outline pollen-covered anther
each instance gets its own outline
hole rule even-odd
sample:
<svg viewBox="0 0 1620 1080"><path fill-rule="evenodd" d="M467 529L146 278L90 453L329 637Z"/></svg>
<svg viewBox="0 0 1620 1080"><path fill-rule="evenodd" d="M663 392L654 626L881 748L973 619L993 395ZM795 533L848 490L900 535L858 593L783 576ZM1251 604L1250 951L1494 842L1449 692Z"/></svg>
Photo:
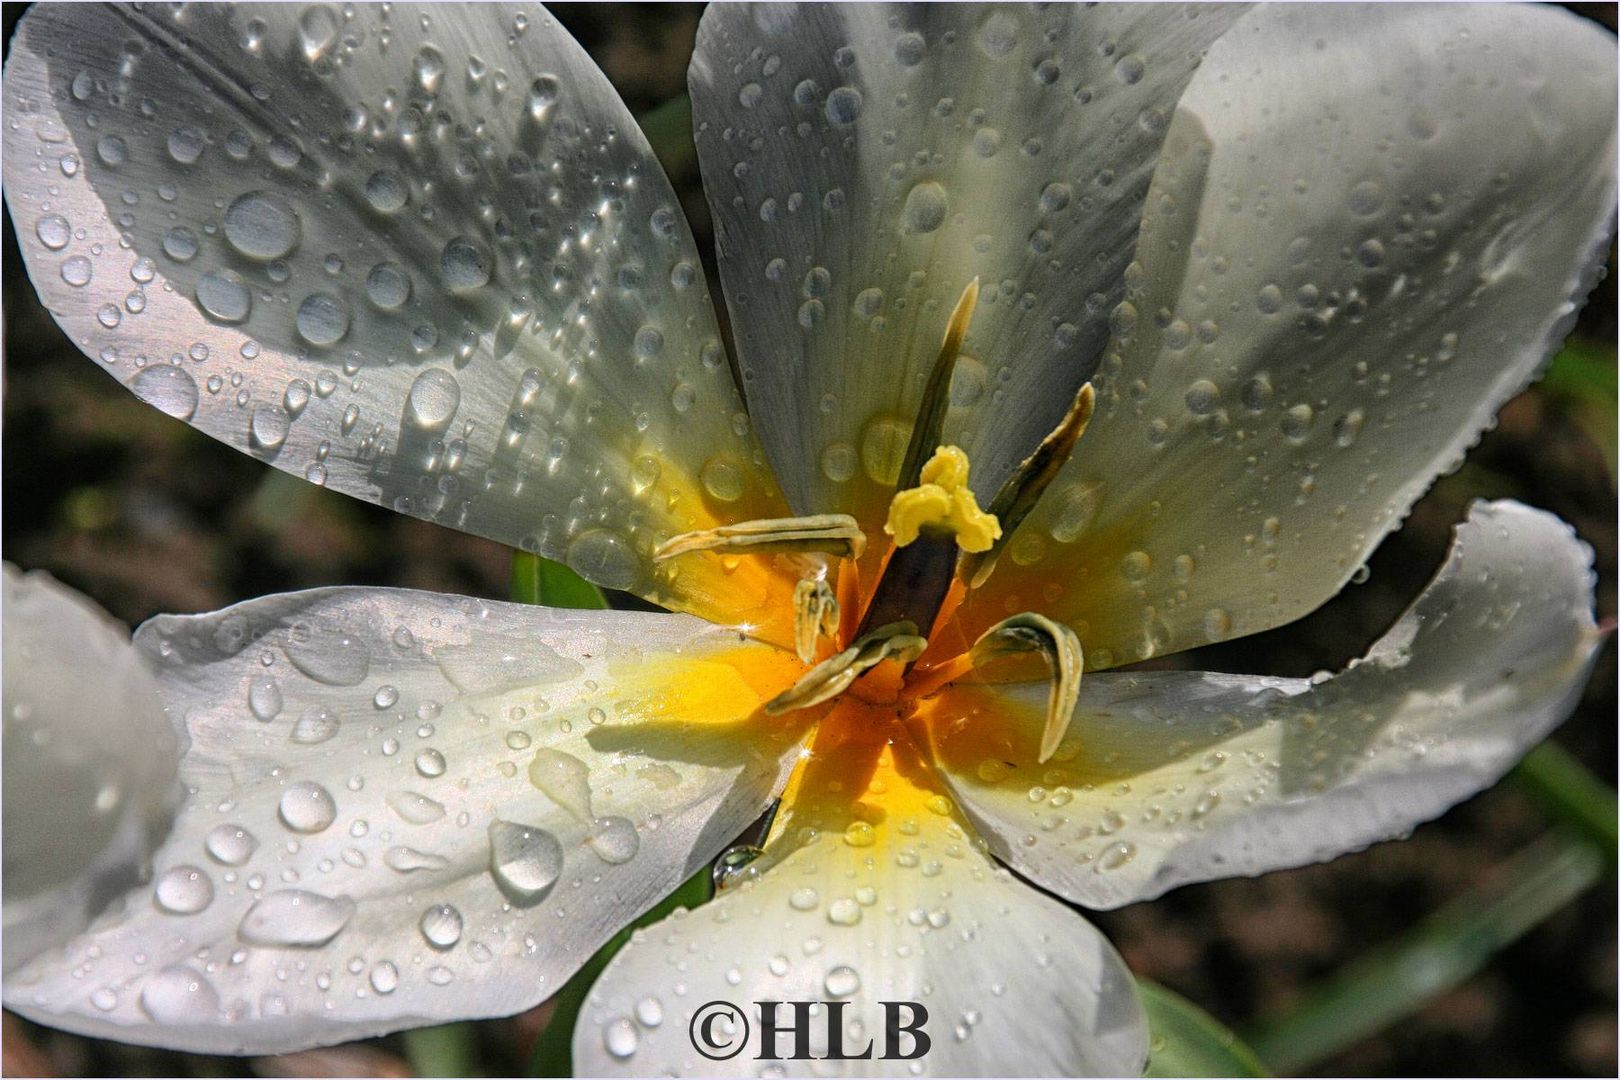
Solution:
<svg viewBox="0 0 1620 1080"><path fill-rule="evenodd" d="M951 533L962 551L969 552L987 551L1001 535L1001 526L996 517L980 509L975 496L968 484L969 466L967 455L956 446L940 446L921 470L919 486L896 492L890 504L885 532L893 537L897 547L908 547L925 530Z"/></svg>
<svg viewBox="0 0 1620 1080"><path fill-rule="evenodd" d="M762 554L783 552L804 553L816 552L857 559L865 548L865 537L854 518L844 514L824 514L804 517L754 520L676 535L657 546L652 553L653 561L661 561L692 552L709 551L719 554Z"/></svg>
<svg viewBox="0 0 1620 1080"><path fill-rule="evenodd" d="M832 637L838 633L841 613L840 605L830 584L824 578L808 578L796 583L794 598L794 625L796 653L803 662L809 663L814 660L816 644L820 637Z"/></svg>
<svg viewBox="0 0 1620 1080"><path fill-rule="evenodd" d="M864 673L887 660L895 660L903 664L911 663L927 648L927 640L917 634L915 623L897 622L880 627L863 636L848 648L812 668L791 687L765 704L764 710L767 715L776 715L822 703L842 694Z"/></svg>
<svg viewBox="0 0 1620 1080"><path fill-rule="evenodd" d="M1078 699L1083 667L1083 652L1077 635L1069 627L1036 613L1022 613L1002 621L984 633L967 654L974 669L1015 654L1039 652L1050 669L1051 685L1037 759L1044 764L1058 749L1071 721Z"/></svg>

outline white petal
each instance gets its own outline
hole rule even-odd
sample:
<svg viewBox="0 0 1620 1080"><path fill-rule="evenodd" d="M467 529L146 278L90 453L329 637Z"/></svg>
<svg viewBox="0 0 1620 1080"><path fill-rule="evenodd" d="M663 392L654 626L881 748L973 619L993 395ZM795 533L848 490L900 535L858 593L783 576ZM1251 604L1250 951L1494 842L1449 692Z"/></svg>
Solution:
<svg viewBox="0 0 1620 1080"><path fill-rule="evenodd" d="M974 488L985 500L1060 419L1107 338L1103 314L1121 295L1120 275L1134 245L1145 186L1174 103L1204 48L1233 21L1238 7L1169 5L1031 8L974 4L834 4L793 6L716 4L705 12L690 73L697 139L748 401L787 496L800 513L843 510L876 529L902 460L922 391L955 302L976 275L984 288L956 379L947 436L971 452Z"/></svg>
<svg viewBox="0 0 1620 1080"><path fill-rule="evenodd" d="M56 1026L123 1041L213 1052L262 1053L333 1043L426 1023L517 1012L550 995L606 938L705 862L762 810L778 783L793 729L748 717L800 666L789 656L684 616L552 610L395 590L329 589L262 599L206 616L156 618L136 640L159 663L167 705L192 738L180 770L190 795L156 863L157 886L132 890L115 913L59 953L48 954L6 980L6 1006Z"/></svg>
<svg viewBox="0 0 1620 1080"><path fill-rule="evenodd" d="M23 17L6 72L6 194L36 289L73 341L143 400L279 468L360 498L566 561L590 580L716 616L719 559L683 564L681 577L654 574L647 553L667 536L719 522L785 513L740 409L694 245L674 194L631 116L584 51L538 7L312 5L149 7L39 6Z"/></svg>
<svg viewBox="0 0 1620 1080"><path fill-rule="evenodd" d="M695 911L683 911L638 933L605 971L582 1010L574 1036L574 1062L581 1075L816 1075L979 1076L1138 1075L1147 1055L1146 1021L1129 972L1106 940L1076 912L1030 888L996 865L953 817L948 801L918 787L884 761L863 797L875 809L857 841L849 839L851 789L828 793L809 811L801 804L783 842L787 854L764 856L775 864ZM856 1055L871 1041L871 1060L764 1060L760 1001L784 1002L775 1015L784 1030L793 1024L792 1001L841 1003L843 1051ZM729 1060L700 1055L692 1033L715 1002L730 1003L745 1013L751 1028ZM888 1043L884 1002L918 1002L926 1011L927 1051L914 1059L884 1058L886 1051L914 1054L921 1047L908 1037ZM810 1021L810 1052L820 1059L836 1048L827 1031L829 1007ZM785 1030L774 1043L780 1057L793 1054L794 1036ZM718 1052L725 1028L718 1023L706 1045ZM901 1024L918 1018L908 1006L893 1012Z"/></svg>
<svg viewBox="0 0 1620 1080"><path fill-rule="evenodd" d="M1068 736L1052 763L1036 765L1032 736L1009 733L1008 709L1041 715L1046 686L954 687L941 699L940 746L954 789L999 856L1039 883L1090 907L1110 907L1155 896L1180 884L1323 861L1405 833L1494 782L1573 709L1602 638L1592 621L1591 551L1557 518L1514 502L1478 504L1458 531L1449 561L1421 597L1361 661L1325 681L1167 671L1087 676Z"/></svg>
<svg viewBox="0 0 1620 1080"><path fill-rule="evenodd" d="M1562 340L1607 251L1615 197L1615 55L1613 35L1551 7L1334 4L1263 7L1218 42L1183 97L1148 199L1134 291L1103 369L1096 416L1072 460L1018 534L969 620L977 627L1039 603L1056 580L1066 591L1050 608L1077 626L1092 670L1265 629L1312 611L1342 586L1441 471L1455 466L1503 402L1523 387Z"/></svg>
<svg viewBox="0 0 1620 1080"><path fill-rule="evenodd" d="M24 574L5 563L3 611L4 821L4 966L5 972L82 931L109 899L148 875L150 856L167 831L179 793L174 777L181 746L164 715L146 659L131 645L128 632L82 596L41 573Z"/></svg>

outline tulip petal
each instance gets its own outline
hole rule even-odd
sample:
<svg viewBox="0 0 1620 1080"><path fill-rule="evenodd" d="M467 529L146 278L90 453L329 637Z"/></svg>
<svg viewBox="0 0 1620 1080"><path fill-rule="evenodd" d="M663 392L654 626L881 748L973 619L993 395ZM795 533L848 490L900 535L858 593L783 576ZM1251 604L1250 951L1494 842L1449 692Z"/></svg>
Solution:
<svg viewBox="0 0 1620 1080"><path fill-rule="evenodd" d="M567 562L589 580L722 621L745 621L771 587L765 563L728 577L715 557L655 570L649 552L671 534L786 513L741 409L692 239L676 198L632 117L588 56L541 8L320 4L168 7L39 5L22 19L6 71L6 195L35 287L70 338L141 399L254 456L334 490Z"/></svg>
<svg viewBox="0 0 1620 1080"><path fill-rule="evenodd" d="M1306 614L1337 592L1441 472L1455 466L1500 406L1539 371L1570 327L1607 251L1615 202L1616 69L1614 36L1550 6L1270 5L1247 17L1214 47L1180 102L1148 199L1130 297L1114 314L1115 337L1101 369L1095 416L1075 455L1013 538L990 581L964 607L965 640L1010 612L1036 606L1076 627L1092 671L1274 627Z"/></svg>
<svg viewBox="0 0 1620 1080"><path fill-rule="evenodd" d="M939 784L902 746L879 750L867 769L849 765L868 756L846 743L838 754L811 763L830 772L812 775L784 799L787 827L745 879L697 910L681 912L636 934L592 989L574 1034L573 1060L580 1075L756 1076L763 1067L775 1075L914 1076L1139 1075L1147 1054L1147 1024L1129 971L1102 935L1078 914L1018 881L988 857L940 792ZM806 1028L812 1060L766 1060L758 1002L777 1001L775 1055L788 1059L794 1052L794 1002L824 1002ZM926 1048L907 1035L890 1042L884 1002L913 1002L925 1009ZM728 1035L723 1019L700 1031L717 1002L743 1011L751 1028L729 1058L700 1054L698 1043L723 1054ZM843 1053L857 1055L871 1043L870 1059L829 1060L828 1016L837 1008ZM893 1011L901 1026L919 1018L909 1006ZM862 786L821 784L832 773ZM891 1050L916 1055L910 1059L884 1056Z"/></svg>
<svg viewBox="0 0 1620 1080"><path fill-rule="evenodd" d="M797 743L796 727L754 715L800 665L794 657L684 616L615 612L570 612L397 590L326 589L256 600L211 615L155 618L138 632L137 644L158 662L167 707L191 738L180 772L190 794L156 862L156 885L133 890L91 931L7 977L5 1005L44 1022L101 1037L205 1052L270 1053L344 1041L410 1026L517 1012L549 996L604 940L706 862L765 808Z"/></svg>
<svg viewBox="0 0 1620 1080"><path fill-rule="evenodd" d="M986 4L716 5L705 12L690 73L697 141L748 402L787 498L799 513L847 511L871 534L880 526L953 305L976 276L983 287L953 383L945 440L970 452L975 492L986 505L1011 470L1056 425L1099 356L1108 331L1100 316L1122 296L1121 272L1134 246L1142 201L1170 111L1203 51L1242 9L1209 5L1054 5L1043 10Z"/></svg>
<svg viewBox="0 0 1620 1080"><path fill-rule="evenodd" d="M82 931L108 899L148 876L151 857L167 830L180 794L174 778L181 747L162 711L156 683L126 631L87 599L42 573L25 574L5 563L0 611L3 615L4 817L4 968L8 975L20 964Z"/></svg>
<svg viewBox="0 0 1620 1080"><path fill-rule="evenodd" d="M1052 762L1038 766L1033 734L1048 693L1044 684L951 687L936 700L935 738L953 789L998 856L1036 882L1088 907L1110 907L1158 895L1181 884L1323 861L1405 833L1494 782L1574 708L1603 637L1593 623L1591 552L1557 517L1512 502L1478 503L1458 531L1449 560L1421 597L1364 658L1336 676L1309 680L1186 672L1088 674L1068 736ZM1007 723L1008 712L1022 712L1033 730Z"/></svg>

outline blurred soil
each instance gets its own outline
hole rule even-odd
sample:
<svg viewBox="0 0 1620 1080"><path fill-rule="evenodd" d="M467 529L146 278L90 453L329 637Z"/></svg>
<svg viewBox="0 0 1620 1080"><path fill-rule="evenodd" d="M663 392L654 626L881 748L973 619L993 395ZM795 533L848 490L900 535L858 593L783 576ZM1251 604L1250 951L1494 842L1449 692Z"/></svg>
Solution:
<svg viewBox="0 0 1620 1080"><path fill-rule="evenodd" d="M20 264L8 216L4 236L5 381L3 448L3 555L9 562L50 571L133 625L158 612L199 612L267 593L331 584L392 585L504 599L509 562L507 548L333 494L280 474L142 405L76 352L39 306ZM1534 802L1505 783L1397 841L1317 867L1179 889L1164 899L1094 916L1136 971L1178 990L1234 1026L1288 1006L1316 981L1483 881L1547 827ZM1515 497L1560 514L1596 550L1599 619L1615 619L1616 488L1607 463L1613 456L1615 289L1612 271L1584 312L1577 334L1607 366L1608 400L1545 384L1511 402L1460 471L1442 480L1371 560L1371 578L1291 627L1176 658L1188 667L1297 676L1339 666L1362 651L1409 603L1442 560L1451 529L1475 497ZM1319 1065L1322 1075L1614 1075L1616 1071L1616 891L1611 879L1498 955L1483 973L1408 1020ZM410 1075L398 1037L275 1059L214 1059L120 1046L38 1028L7 1015L4 1071L11 1075ZM697 7L581 5L557 12L600 61L637 113L681 92L699 11ZM1610 640L1578 711L1554 737L1612 784L1616 759L1615 648ZM539 1016L473 1025L480 1071L493 1076L521 1069ZM676 179L706 258L712 234L694 166ZM1613 5L1584 5L1612 27ZM18 13L7 5L6 36Z"/></svg>

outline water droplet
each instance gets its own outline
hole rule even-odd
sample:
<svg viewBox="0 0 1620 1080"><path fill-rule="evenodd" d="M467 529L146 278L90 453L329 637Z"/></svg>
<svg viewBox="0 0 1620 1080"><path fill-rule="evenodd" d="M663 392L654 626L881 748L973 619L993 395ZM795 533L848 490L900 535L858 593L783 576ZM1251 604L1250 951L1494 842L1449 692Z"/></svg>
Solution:
<svg viewBox="0 0 1620 1080"><path fill-rule="evenodd" d="M596 584L609 588L631 591L641 577L640 561L623 538L611 530L600 528L583 530L567 547L564 560L569 567Z"/></svg>
<svg viewBox="0 0 1620 1080"><path fill-rule="evenodd" d="M435 749L429 748L418 753L415 760L415 766L418 773L426 778L435 778L443 775L446 770L446 761L442 753Z"/></svg>
<svg viewBox="0 0 1620 1080"><path fill-rule="evenodd" d="M828 95L825 105L825 114L828 120L837 125L849 125L854 123L859 116L863 105L863 99L861 93L853 87L845 86L834 90Z"/></svg>
<svg viewBox="0 0 1620 1080"><path fill-rule="evenodd" d="M137 398L170 416L183 420L190 420L195 414L200 398L199 388L194 378L182 368L173 364L154 364L140 370L130 382L130 388Z"/></svg>
<svg viewBox="0 0 1620 1080"><path fill-rule="evenodd" d="M566 811L582 822L592 823L589 769L578 757L550 748L544 748L536 752L529 766L528 773L531 783L540 791Z"/></svg>
<svg viewBox="0 0 1620 1080"><path fill-rule="evenodd" d="M296 721L290 737L293 742L308 745L324 742L336 735L339 729L339 718L329 710L323 708L303 715Z"/></svg>
<svg viewBox="0 0 1620 1080"><path fill-rule="evenodd" d="M354 686L364 680L369 671L370 659L366 645L352 635L332 630L315 630L304 623L293 626L283 650L294 667L309 678L328 686Z"/></svg>
<svg viewBox="0 0 1620 1080"><path fill-rule="evenodd" d="M861 985L858 973L849 966L841 965L830 970L825 977L824 988L829 997L835 999L847 998L855 994Z"/></svg>
<svg viewBox="0 0 1620 1080"><path fill-rule="evenodd" d="M411 278L398 264L386 262L373 266L369 272L366 281L367 296L371 303L384 310L394 310L404 305L411 295Z"/></svg>
<svg viewBox="0 0 1620 1080"><path fill-rule="evenodd" d="M310 781L300 781L289 786L284 792L279 802L278 815L285 826L294 831L304 833L317 833L329 827L335 819L337 811L336 804L330 793L320 784Z"/></svg>
<svg viewBox="0 0 1620 1080"><path fill-rule="evenodd" d="M141 992L140 1001L143 1010L155 1021L161 1024L182 1025L210 1024L216 1020L219 1007L218 993L207 977L187 965L175 965L162 970L147 980Z"/></svg>
<svg viewBox="0 0 1620 1080"><path fill-rule="evenodd" d="M854 899L847 897L841 897L831 902L828 906L826 916L828 921L836 925L849 926L858 924L863 917L858 903Z"/></svg>
<svg viewBox="0 0 1620 1080"><path fill-rule="evenodd" d="M944 187L935 181L924 181L913 186L907 197L904 209L904 221L907 228L914 233L930 233L939 228L946 218L948 210L948 200Z"/></svg>
<svg viewBox="0 0 1620 1080"><path fill-rule="evenodd" d="M71 239L71 229L68 220L60 214L47 214L40 217L36 225L36 232L41 242L50 250L57 251L67 246Z"/></svg>
<svg viewBox="0 0 1620 1080"><path fill-rule="evenodd" d="M596 819L586 841L592 849L603 861L613 864L622 864L633 858L639 848L640 839L633 823L627 818L616 816L607 816Z"/></svg>
<svg viewBox="0 0 1620 1080"><path fill-rule="evenodd" d="M407 419L415 426L429 433L440 433L447 429L459 407L461 396L460 384L451 372L441 368L428 368L420 373L413 382L407 395Z"/></svg>
<svg viewBox="0 0 1620 1080"><path fill-rule="evenodd" d="M204 837L204 847L209 856L221 864L234 867L243 865L249 860L258 846L257 838L242 826L233 824L222 824L211 829Z"/></svg>
<svg viewBox="0 0 1620 1080"><path fill-rule="evenodd" d="M446 811L444 806L438 802L418 793L407 791L397 791L389 794L384 801L405 821L414 825L425 825L441 819L445 816Z"/></svg>
<svg viewBox="0 0 1620 1080"><path fill-rule="evenodd" d="M396 965L390 961L385 960L379 962L372 967L369 978L370 984L375 992L385 995L393 993L399 986L399 973Z"/></svg>
<svg viewBox="0 0 1620 1080"><path fill-rule="evenodd" d="M289 889L270 893L259 900L245 913L237 929L238 935L247 944L276 947L314 948L325 945L342 931L356 912L356 903L347 896L332 897L300 889Z"/></svg>
<svg viewBox="0 0 1620 1080"><path fill-rule="evenodd" d="M635 1025L629 1018L621 1017L608 1022L603 1029L603 1046L612 1057L622 1060L627 1059L634 1055L639 1042L639 1036Z"/></svg>
<svg viewBox="0 0 1620 1080"><path fill-rule="evenodd" d="M157 881L154 887L154 902L159 909L174 914L194 914L205 909L213 899L214 888L211 880L203 870L191 865L178 865L165 872Z"/></svg>
<svg viewBox="0 0 1620 1080"><path fill-rule="evenodd" d="M80 255L70 257L62 263L60 272L63 280L70 285L77 287L83 287L91 281L93 276L93 265L88 257Z"/></svg>
<svg viewBox="0 0 1620 1080"><path fill-rule="evenodd" d="M226 238L234 248L248 257L265 261L283 258L297 246L301 237L301 226L299 218L291 203L278 194L266 191L253 191L241 195L228 206L223 217L223 226Z"/></svg>
<svg viewBox="0 0 1620 1080"><path fill-rule="evenodd" d="M447 950L453 947L460 939L463 929L463 917L456 907L446 904L439 904L426 909L419 922L420 931L429 944L438 950Z"/></svg>
<svg viewBox="0 0 1620 1080"><path fill-rule="evenodd" d="M384 213L392 213L402 208L409 202L410 190L407 180L399 173L390 169L375 171L367 179L365 185L365 195L375 210Z"/></svg>
<svg viewBox="0 0 1620 1080"><path fill-rule="evenodd" d="M544 74L535 79L529 88L527 102L531 117L537 121L543 120L547 112L558 100L560 88L559 80L554 75Z"/></svg>
<svg viewBox="0 0 1620 1080"><path fill-rule="evenodd" d="M272 676L259 676L251 680L248 689L248 703L250 711L259 722L269 722L279 715L283 707L283 698L279 683Z"/></svg>
<svg viewBox="0 0 1620 1080"><path fill-rule="evenodd" d="M442 279L446 288L453 292L464 292L480 288L490 281L493 270L493 257L486 247L467 237L456 237L448 242L441 252L440 265Z"/></svg>
<svg viewBox="0 0 1620 1080"><path fill-rule="evenodd" d="M295 323L299 334L310 344L323 347L335 344L347 334L350 324L350 313L347 305L340 297L327 293L312 293L303 300L296 312Z"/></svg>
<svg viewBox="0 0 1620 1080"><path fill-rule="evenodd" d="M195 287L195 295L197 302L204 312L215 321L226 324L239 324L247 319L252 309L251 293L239 275L232 271L224 270L212 270L200 277Z"/></svg>
<svg viewBox="0 0 1620 1080"><path fill-rule="evenodd" d="M531 903L545 896L560 876L564 861L562 848L555 836L538 827L521 825L497 819L489 827L492 875L501 888L520 902Z"/></svg>

